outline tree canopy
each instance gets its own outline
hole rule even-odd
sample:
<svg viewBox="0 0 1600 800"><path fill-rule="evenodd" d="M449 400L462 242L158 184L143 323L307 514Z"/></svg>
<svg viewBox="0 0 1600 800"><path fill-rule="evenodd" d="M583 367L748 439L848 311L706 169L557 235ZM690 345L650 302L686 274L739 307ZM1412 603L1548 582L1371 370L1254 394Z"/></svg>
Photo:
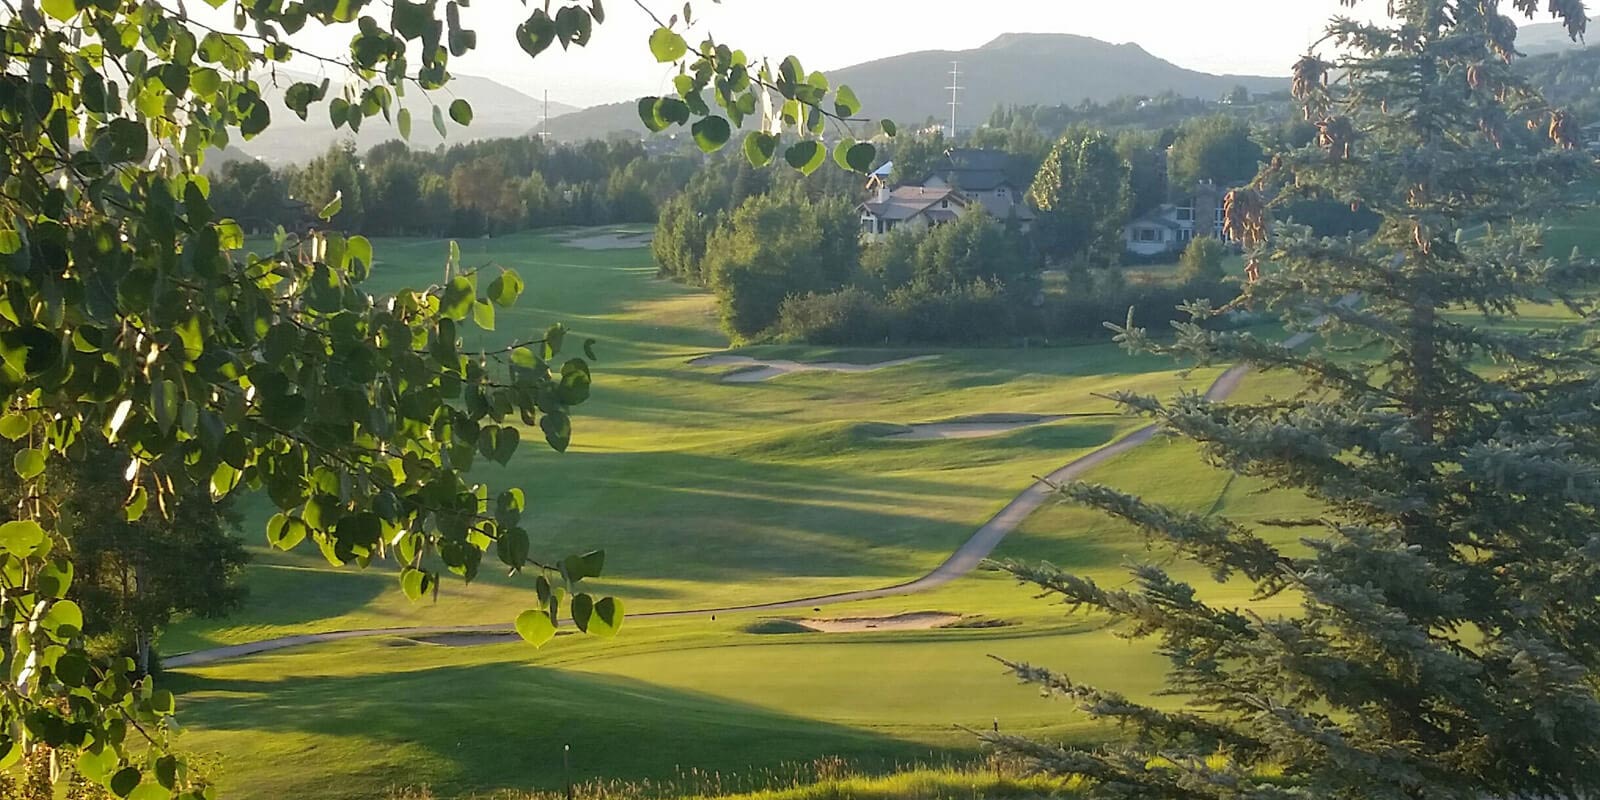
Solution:
<svg viewBox="0 0 1600 800"><path fill-rule="evenodd" d="M583 591L604 565L604 553L541 556L521 517L532 500L523 489L495 490L467 476L474 462L508 462L529 430L557 451L573 440L573 410L590 396L592 352L569 344L563 326L517 335L504 347L473 352L462 344L467 331L495 329L497 310L513 305L527 287L514 271L464 268L453 249L440 284L378 297L363 287L375 259L369 239L335 233L279 234L260 252L246 252L242 226L218 214L202 167L208 153L266 130L274 115L263 82L278 64L306 57L357 79L333 94L328 80L292 83L282 93L289 114L326 114L333 127L356 130L382 116L405 135L422 109L440 131L472 122L471 104L429 95L449 82L451 61L477 46L456 2L333 0L232 5L231 17L130 0L48 0L15 8L0 24L0 285L0 434L15 443L22 501L0 515L0 558L8 679L0 700L0 769L42 753L51 778L81 777L124 797L209 796L207 783L167 750L173 695L136 676L131 659L94 657L85 648L85 608L68 598L76 567L61 508L47 490L53 472L104 444L126 457L123 515L128 522L175 513L179 498L197 490L219 500L245 488L262 491L278 509L265 531L272 545L316 547L331 564L363 567L393 558L402 591L415 600L432 595L447 572L471 581L489 553L512 572L532 567L540 603L517 617L516 630L533 643L547 642L566 615L587 633L612 634L622 620L622 602ZM797 58L761 63L708 37L692 48L686 39L692 7L661 21L648 44L657 61L681 68L671 96L641 100L641 121L652 130L685 125L705 151L722 148L742 121L770 102L775 113L744 140L744 155L762 165L774 160L787 131L786 163L813 172L829 159L819 137L830 119L843 122L861 109L852 91L802 69ZM528 56L587 44L606 15L597 1L539 3L511 33ZM367 201L332 163L333 194L320 217L356 216ZM348 48L336 57L305 51L292 38L309 26L347 36ZM872 145L847 138L833 150L836 163L862 171L875 155Z"/></svg>
<svg viewBox="0 0 1600 800"><path fill-rule="evenodd" d="M1129 585L1105 586L1047 565L1011 563L1005 568L1068 603L1102 611L1168 659L1167 694L1186 705L1157 707L1034 665L1011 664L1017 675L1075 701L1088 715L1129 727L1128 746L1090 750L991 736L1048 769L1085 776L1088 796L1120 798L1389 798L1584 797L1600 791L1600 623L1594 522L1600 507L1595 294L1600 268L1592 259L1542 250L1536 221L1592 202L1598 179L1593 158L1579 151L1566 112L1549 107L1513 69L1515 25L1499 8L1528 15L1547 7L1577 38L1587 25L1582 2L1394 0L1375 22L1336 18L1322 47L1295 66L1294 92L1320 133L1315 144L1276 155L1251 186L1229 194L1227 228L1261 272L1233 307L1275 312L1315 346L1305 351L1204 326L1219 310L1198 302L1171 344L1125 326L1122 339L1132 348L1176 353L1206 364L1240 361L1301 376L1306 391L1252 403L1218 404L1193 395L1170 401L1125 395L1122 401L1199 445L1208 463L1318 501L1320 514L1265 524L1183 513L1092 484L1063 486L1064 495L1124 519L1200 571L1293 607L1283 614L1228 604L1156 563L1136 565ZM1367 208L1380 218L1373 233L1323 238L1274 216L1307 194ZM1521 307L1551 302L1577 312L1563 325L1506 325Z"/></svg>

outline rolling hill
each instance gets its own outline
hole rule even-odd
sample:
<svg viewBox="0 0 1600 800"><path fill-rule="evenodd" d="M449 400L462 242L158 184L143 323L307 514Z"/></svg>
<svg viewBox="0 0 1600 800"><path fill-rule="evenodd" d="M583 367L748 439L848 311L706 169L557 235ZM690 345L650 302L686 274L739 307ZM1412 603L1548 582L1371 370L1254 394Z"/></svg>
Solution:
<svg viewBox="0 0 1600 800"><path fill-rule="evenodd" d="M413 121L410 144L417 149L431 149L446 141L453 143L486 139L524 136L540 126L543 116L543 101L486 78L457 74L446 89L433 93L433 102L445 107L455 98L465 98L476 112L472 125L465 129L448 122L448 139L441 139L431 123L431 106L425 94L413 88L405 97L405 105L411 109ZM308 121L301 121L283 105L282 93L297 80L316 81L321 78L279 69L275 86L270 78L259 78L273 113L273 124L261 135L248 142L236 139L230 144L246 154L276 165L305 162L325 151L333 143L353 136L347 129L333 130L328 123L325 104L313 109ZM369 119L354 138L360 150L400 137L398 128L380 118ZM571 106L551 101L549 112L552 118L578 110ZM330 98L338 95L337 85L329 89Z"/></svg>
<svg viewBox="0 0 1600 800"><path fill-rule="evenodd" d="M996 105L1077 103L1085 99L1104 101L1126 95L1152 95L1170 91L1184 96L1218 98L1238 84L1258 93L1288 88L1286 78L1254 76L1214 75L1182 68L1151 54L1136 44L1113 44L1087 37L1065 34L1006 34L979 48L962 51L927 51L904 54L827 72L831 80L852 86L873 117L886 117L905 123L948 117L950 62L961 61L964 117L972 121L984 119ZM641 132L634 102L597 106L550 121L550 132L559 139L572 140L603 136L614 131Z"/></svg>
<svg viewBox="0 0 1600 800"><path fill-rule="evenodd" d="M1536 55L1587 47L1587 40L1572 41L1563 23L1548 22L1522 25L1518 30L1517 43L1518 50L1529 55ZM1596 26L1600 21L1600 17L1594 17L1589 20L1591 26Z"/></svg>

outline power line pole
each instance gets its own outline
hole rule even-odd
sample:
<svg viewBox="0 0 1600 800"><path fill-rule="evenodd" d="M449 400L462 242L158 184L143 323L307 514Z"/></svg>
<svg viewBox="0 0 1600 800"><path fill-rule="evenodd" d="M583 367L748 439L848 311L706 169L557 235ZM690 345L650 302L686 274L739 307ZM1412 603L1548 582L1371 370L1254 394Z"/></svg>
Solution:
<svg viewBox="0 0 1600 800"><path fill-rule="evenodd" d="M958 111L960 105L959 92L964 88L960 84L961 73L960 68L960 61L952 61L951 76L951 84L948 88L951 93L951 98L949 102L950 110L950 135L952 139L957 135Z"/></svg>
<svg viewBox="0 0 1600 800"><path fill-rule="evenodd" d="M550 136L548 129L549 111L549 92L547 88L543 93L543 116L539 136L542 142L547 143Z"/></svg>

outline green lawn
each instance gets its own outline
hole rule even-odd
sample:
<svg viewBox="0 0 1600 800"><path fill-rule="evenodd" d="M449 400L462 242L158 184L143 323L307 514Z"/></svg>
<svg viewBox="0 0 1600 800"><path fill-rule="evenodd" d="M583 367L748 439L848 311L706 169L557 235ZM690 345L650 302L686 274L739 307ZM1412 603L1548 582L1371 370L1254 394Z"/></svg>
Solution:
<svg viewBox="0 0 1600 800"><path fill-rule="evenodd" d="M1138 421L1114 415L1068 420L984 440L898 441L880 438L884 426L990 412L1077 413L1114 411L1105 394L1126 389L1160 392L1205 386L1215 370L1181 377L1166 359L1131 359L1111 345L1047 350L965 350L920 363L864 374L804 373L760 384L723 384L720 370L690 367L687 360L727 345L714 328L709 296L653 277L647 250L584 252L542 236L524 235L462 243L465 264L503 264L517 268L529 284L522 307L500 314L496 338L526 337L559 320L599 343L594 400L579 409L573 450L560 456L537 444L531 431L511 466L482 471L492 486L521 485L529 494L536 551L549 557L601 547L608 551L606 590L622 595L632 611L731 605L898 582L933 568L991 514L1039 475L1134 428ZM249 575L252 596L245 610L223 623L181 624L162 639L166 653L314 630L407 625L502 622L530 603L529 581L489 574L471 587L448 583L440 604L411 605L396 590L393 572L378 568L365 573L329 567L314 550L284 555L258 548ZM374 280L393 287L425 283L439 274L446 250L442 242L380 240ZM903 352L809 350L765 348L785 358L882 361ZM247 540L256 544L266 503L248 503Z"/></svg>
<svg viewBox="0 0 1600 800"><path fill-rule="evenodd" d="M1149 650L994 573L980 572L925 594L823 608L826 617L943 610L999 623L998 627L845 634L759 634L746 631L776 613L630 622L615 641L565 635L538 652L517 644L458 646L399 638L361 640L292 650L174 673L165 678L181 695L182 745L208 756L230 796L363 798L426 783L441 797L504 788L559 788L562 744L573 746L574 779L664 780L689 770L756 775L784 763L842 754L869 770L976 754L971 728L991 726L1057 738L1098 739L1113 735L1006 677L990 655L1039 663L1156 703L1163 665ZM1182 376L1163 360L1129 358L1111 347L940 352L937 359L866 374L805 373L760 384L729 384L686 360L724 346L704 293L654 279L644 251L585 252L536 235L463 243L466 262L514 265L528 281L527 309L501 315L500 337L526 336L557 320L601 341L595 399L581 410L573 452L560 456L526 446L511 466L486 477L529 489L538 546L547 554L607 547L608 584L634 612L772 600L904 581L933 567L1035 476L1134 429L1138 421L1116 416L1078 418L986 439L916 442L879 439L884 425L991 412L1105 413L1107 392L1130 388L1162 394L1206 386L1215 370ZM357 627L503 622L529 602L526 581L490 576L469 587L451 583L438 604L409 605L389 571L333 571L315 553L271 554L257 547L248 608L228 621L183 624L162 642L167 652L299 632ZM1090 478L1194 513L1224 513L1245 522L1315 513L1313 503L1207 467L1191 444L1160 439L1100 467ZM997 556L1048 560L1112 586L1125 584L1130 563L1157 560L1220 602L1244 602L1247 586L1219 585L1122 524L1082 509L1049 505L1001 545ZM442 242L379 241L379 278L395 285L428 281L443 262ZM784 358L880 361L909 353L784 347L748 350ZM1298 388L1291 375L1247 379L1242 396L1282 395ZM1298 532L1263 528L1262 534L1292 547ZM1258 611L1289 612L1295 599L1282 595ZM1558 319L1530 308L1530 325ZM260 542L257 508L249 539Z"/></svg>

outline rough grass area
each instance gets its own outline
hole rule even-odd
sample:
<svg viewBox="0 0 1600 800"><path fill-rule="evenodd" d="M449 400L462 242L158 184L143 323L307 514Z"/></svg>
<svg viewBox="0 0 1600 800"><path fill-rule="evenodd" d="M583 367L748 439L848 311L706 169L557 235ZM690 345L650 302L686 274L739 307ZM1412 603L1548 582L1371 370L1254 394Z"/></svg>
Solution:
<svg viewBox="0 0 1600 800"><path fill-rule="evenodd" d="M685 794L675 781L664 784L586 783L574 787L574 800L1013 800L1073 797L1081 794L1082 782L1076 779L1016 775L1014 770L975 768L967 769L916 767L881 776L846 775L805 780L789 779L791 785L746 792ZM567 793L554 791L526 792L507 791L461 798L444 798L425 788L392 793L387 800L566 800ZM684 775L684 784L721 784L722 775ZM786 779L776 772L769 777L780 784Z"/></svg>

